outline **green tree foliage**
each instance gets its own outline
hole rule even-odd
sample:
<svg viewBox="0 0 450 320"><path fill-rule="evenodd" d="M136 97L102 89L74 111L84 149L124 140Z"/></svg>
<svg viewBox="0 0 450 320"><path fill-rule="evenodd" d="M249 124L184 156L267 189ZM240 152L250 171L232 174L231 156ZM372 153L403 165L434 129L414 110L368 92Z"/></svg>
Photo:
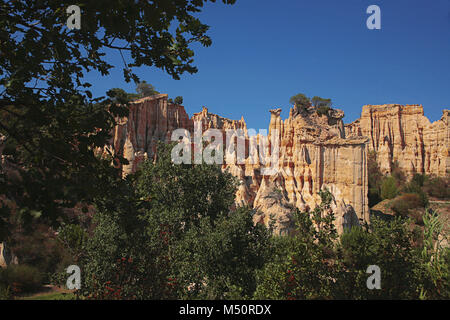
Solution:
<svg viewBox="0 0 450 320"><path fill-rule="evenodd" d="M0 291L2 287L4 291L3 295L30 293L35 291L41 288L43 283L43 275L41 271L37 268L28 265L22 264L24 265L11 265L4 269L0 268Z"/></svg>
<svg viewBox="0 0 450 320"><path fill-rule="evenodd" d="M414 233L403 219L399 218L389 221L384 221L380 219L373 219L369 229L355 228L341 236L340 259L343 263L343 272L336 283L340 284L339 292L342 298L351 299L446 299L450 296L449 277L449 256L450 250L441 246L442 242L449 236L443 230L442 217L428 209L424 217L423 244L418 246L413 243ZM366 280L368 276L365 272L368 265L376 265L380 267L381 273L381 290L368 290L366 286Z"/></svg>
<svg viewBox="0 0 450 320"><path fill-rule="evenodd" d="M308 108L310 105L311 107L311 102L309 98L305 95L301 93L298 94L293 96L289 99L290 103L295 105L299 110L302 110Z"/></svg>
<svg viewBox="0 0 450 320"><path fill-rule="evenodd" d="M136 93L128 93L124 90L120 88L111 88L107 93L107 94L111 99L113 103L125 105L130 101L138 99L140 95Z"/></svg>
<svg viewBox="0 0 450 320"><path fill-rule="evenodd" d="M86 244L88 237L87 233L80 225L76 224L68 224L59 229L59 232L57 238L66 249L67 249L75 264L78 262L84 253Z"/></svg>
<svg viewBox="0 0 450 320"><path fill-rule="evenodd" d="M392 176L387 176L389 177L385 177L382 181L381 188L381 197L383 200L388 199L392 199L396 197L398 193L398 191L395 178Z"/></svg>
<svg viewBox="0 0 450 320"><path fill-rule="evenodd" d="M448 240L448 233L445 232L443 218L440 214L427 209L423 217L424 226L423 239L423 245L421 253L422 262L425 267L426 281L423 282L420 293L420 298L425 299L450 299L450 248L443 246L443 242Z"/></svg>
<svg viewBox="0 0 450 320"><path fill-rule="evenodd" d="M311 213L295 211L295 229L293 237L272 237L272 255L265 265L263 270L258 273L258 286L254 296L258 299L324 299L332 297L332 283L337 275L337 269L332 261L337 233L333 223L334 217L329 209L332 197L329 191L321 191L320 195L322 199L321 205L315 208Z"/></svg>
<svg viewBox="0 0 450 320"><path fill-rule="evenodd" d="M136 91L141 98L146 97L153 96L151 95L159 94L159 92L155 90L154 86L148 83L144 80L142 82L138 83L136 87Z"/></svg>
<svg viewBox="0 0 450 320"><path fill-rule="evenodd" d="M183 103L183 98L182 96L178 96L174 99L174 103L180 105L184 104Z"/></svg>
<svg viewBox="0 0 450 320"><path fill-rule="evenodd" d="M341 237L342 250L342 260L345 272L342 273L338 284L342 287L338 288L343 298L350 299L418 299L420 286L423 281L422 266L416 250L412 244L413 234L402 220L398 219L389 222L378 219L372 219L369 231L361 228L355 228ZM368 290L366 282L369 275L365 271L369 265L377 265L381 271L381 290Z"/></svg>
<svg viewBox="0 0 450 320"><path fill-rule="evenodd" d="M423 187L426 180L427 180L427 176L423 174L419 174L417 173L415 174L414 174L411 180L411 183L420 187Z"/></svg>
<svg viewBox="0 0 450 320"><path fill-rule="evenodd" d="M399 187L403 185L407 182L407 178L404 172L400 167L398 161L396 160L392 162L391 167L391 176L395 179L397 187Z"/></svg>
<svg viewBox="0 0 450 320"><path fill-rule="evenodd" d="M331 107L332 103L331 99L322 98L317 96L315 96L311 99L312 105L316 108L318 108L323 106L327 107Z"/></svg>
<svg viewBox="0 0 450 320"><path fill-rule="evenodd" d="M450 198L450 176L442 177L431 176L429 177L425 177L423 185L423 190L428 194L433 197L435 197L441 199L446 199Z"/></svg>
<svg viewBox="0 0 450 320"><path fill-rule="evenodd" d="M428 195L427 194L424 190L424 184L427 179L428 178L424 175L420 174L415 174L409 182L404 185L401 189L401 192L407 194L415 194L419 199L419 205L417 206L423 207L427 207L429 203ZM418 201L414 201L412 202L416 202Z"/></svg>
<svg viewBox="0 0 450 320"><path fill-rule="evenodd" d="M7 300L11 299L11 295L10 286L5 285L1 284L0 285L0 300Z"/></svg>
<svg viewBox="0 0 450 320"><path fill-rule="evenodd" d="M416 193L405 193L395 198L392 202L391 207L395 214L401 217L410 217L414 218L414 219L417 224L423 224L422 217L422 213L426 205L420 195Z"/></svg>
<svg viewBox="0 0 450 320"><path fill-rule="evenodd" d="M180 262L178 267L180 283L190 288L189 290L181 290L182 297L191 298L213 299L246 298L252 297L256 287L256 271L263 267L268 251L268 244L269 234L267 229L261 225L254 226L252 219L252 210L245 208L240 208L235 211L219 217L213 225L207 220L203 218L200 225L189 230L184 239L180 242L178 262Z"/></svg>
<svg viewBox="0 0 450 320"><path fill-rule="evenodd" d="M220 166L202 164L198 165L174 165L171 161L171 145L159 144L156 162L145 162L137 174L129 176L122 184L114 200L106 198L98 202L98 213L93 237L88 241L86 255L83 261L85 278L83 294L91 298L152 299L177 298L223 298L233 295L252 296L256 284L255 269L262 268L268 234L264 227L252 225L252 210L241 208L234 212L229 212L236 189L236 180L228 173L222 173Z"/></svg>
<svg viewBox="0 0 450 320"><path fill-rule="evenodd" d="M408 221L399 218L388 222L373 218L370 225L351 229L338 239L331 208L332 194L325 190L319 193L323 202L311 212L294 211L295 228L291 236L269 235L270 229L252 223L252 210L245 208L229 211L236 185L234 179L215 165L173 165L170 160L170 146L158 145L159 152L155 162L146 162L138 173L129 176L118 186L114 200L107 198L98 201L99 214L95 217L97 226L88 244L82 263L84 272L83 295L99 299L207 299L396 299L444 298L449 296L448 279L448 251L434 244L442 240L442 228L433 220L435 216L425 217L425 229L422 244L415 243L416 234L408 228ZM366 272L368 265L378 265L381 270L381 290L368 290L366 283L369 276Z"/></svg>
<svg viewBox="0 0 450 320"><path fill-rule="evenodd" d="M12 252L18 259L19 263L35 267L40 271L45 281L48 281L49 277L55 272L60 271L64 262L69 260L70 257L61 244L57 240L53 232L47 225L40 223L34 223L32 232L25 232L24 230L16 229L12 231L13 235L9 244Z"/></svg>
<svg viewBox="0 0 450 320"><path fill-rule="evenodd" d="M381 185L383 176L378 165L375 151L369 151L367 158L368 182L368 194L369 208L375 205L382 200L381 197Z"/></svg>
<svg viewBox="0 0 450 320"><path fill-rule="evenodd" d="M333 216L328 214L330 194L326 191L321 194L323 203L311 213L301 213L297 211L295 215L296 227L293 237L272 237L270 247L271 253L263 269L258 272L258 284L254 298L261 299L429 299L446 299L450 294L448 278L449 264L448 266L449 249L440 247L446 237L439 219L429 212L425 218L424 244L418 245L414 242L415 232L410 230L409 223L400 217L389 221L373 218L370 224L348 230L336 241L337 237L333 224ZM370 275L366 272L369 265L377 265L381 271L381 290L367 288L367 280Z"/></svg>
<svg viewBox="0 0 450 320"><path fill-rule="evenodd" d="M81 30L69 30L66 25L68 4L60 1L30 1L21 0L3 3L0 7L0 32L1 44L0 67L0 134L6 137L8 161L18 167L18 174L14 179L4 173L0 173L0 194L14 201L18 207L17 212L25 222L30 222L33 216L39 215L55 223L63 215L60 207L71 207L79 201L89 202L99 193L110 192L110 175L119 175L109 168L111 159L101 160L94 155L95 147L103 147L115 123L114 116L127 114L127 108L113 104L111 98L94 98L89 90L90 84L83 79L86 72L97 72L103 76L108 75L113 66L105 59L105 49L117 50L124 57L123 73L126 81L134 80L137 84L140 80L133 71L134 67L153 66L163 70L177 80L185 72L194 73L198 70L193 64L194 52L191 47L196 44L211 46L211 40L207 35L208 27L196 17L206 2L202 0L174 1L80 1L76 3L81 9ZM7 237L9 209L0 205L0 229L3 238ZM233 4L236 0L222 0L227 4Z"/></svg>
<svg viewBox="0 0 450 320"><path fill-rule="evenodd" d="M331 99L327 99L316 96L314 96L311 100L312 104L316 109L317 114L320 115L327 115L329 110L331 109L332 102Z"/></svg>

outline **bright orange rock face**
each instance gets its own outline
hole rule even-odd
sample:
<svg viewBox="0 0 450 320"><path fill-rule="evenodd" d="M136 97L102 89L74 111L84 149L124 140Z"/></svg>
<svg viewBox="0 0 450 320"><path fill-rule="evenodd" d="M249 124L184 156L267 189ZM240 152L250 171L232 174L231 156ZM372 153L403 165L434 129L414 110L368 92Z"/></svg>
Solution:
<svg viewBox="0 0 450 320"><path fill-rule="evenodd" d="M450 155L449 151L450 133L449 121L450 117L450 111L444 109L442 119L432 123L424 116L423 107L419 105L405 105L389 104L387 105L367 105L363 107L361 118L346 126L347 135L365 136L369 138L369 149L376 151L378 164L384 173L391 173L393 162L397 162L401 170L409 177L416 173L433 174L439 176L444 176L450 172Z"/></svg>

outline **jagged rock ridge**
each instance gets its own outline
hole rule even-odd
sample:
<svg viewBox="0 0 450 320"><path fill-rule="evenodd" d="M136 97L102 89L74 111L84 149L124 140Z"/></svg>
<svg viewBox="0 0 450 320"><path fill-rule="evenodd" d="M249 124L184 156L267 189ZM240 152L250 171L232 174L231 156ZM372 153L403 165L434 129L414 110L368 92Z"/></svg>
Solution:
<svg viewBox="0 0 450 320"><path fill-rule="evenodd" d="M326 187L331 191L334 197L332 208L336 216L337 226L340 233L345 226L357 224L361 221L369 222L367 194L366 145L367 139L363 137L346 138L342 120L344 113L340 110L330 110L327 115L319 116L313 108L301 110L295 107L291 109L289 118L285 120L280 119L281 108L272 110L269 128L269 136L276 131L280 142L279 157L279 169L276 174L261 175L262 164L257 160L253 161L247 151L245 160L243 164L231 163L223 164L223 169L228 170L241 181L236 197L236 205L248 205L256 209L255 221L268 225L271 218L275 219L275 230L280 233L289 233L291 227L290 212L296 207L303 211L311 209L321 202L317 192ZM151 157L156 150L157 140L169 142L174 129L183 128L193 132L195 120L200 124L203 131L212 128L223 130L232 129L240 129L245 132L246 146L263 138L259 135L249 137L244 119L238 120L230 120L211 113L205 108L190 119L182 106L167 103L167 95L162 94L134 101L131 105L129 118L120 119L116 128L110 145L106 147L111 153L122 154L131 163L123 167L124 175L135 171L142 160Z"/></svg>
<svg viewBox="0 0 450 320"><path fill-rule="evenodd" d="M397 162L400 169L409 177L416 173L433 174L439 176L444 176L450 173L450 155L449 151L450 133L449 123L450 117L450 110L443 110L442 119L432 123L424 115L423 107L419 105L409 105L387 104L385 105L369 105L363 106L361 118L345 126L346 134L354 136L365 136L369 138L369 149L376 152L379 165L383 173L387 174L391 172L393 164Z"/></svg>

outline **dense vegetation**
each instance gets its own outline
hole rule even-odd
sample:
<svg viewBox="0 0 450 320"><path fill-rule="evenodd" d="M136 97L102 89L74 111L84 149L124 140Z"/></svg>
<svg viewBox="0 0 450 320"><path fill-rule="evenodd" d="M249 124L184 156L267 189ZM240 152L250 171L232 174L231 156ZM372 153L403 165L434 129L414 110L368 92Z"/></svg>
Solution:
<svg viewBox="0 0 450 320"><path fill-rule="evenodd" d="M436 200L448 200L450 197L450 176L439 177L422 174L415 174L409 181L404 175L395 162L392 165L392 171L390 175L384 175L381 173L376 160L376 155L373 151L368 154L368 180L369 190L368 194L369 206L373 207L382 201L387 202L385 206L392 210L395 215L405 218L410 217L417 225L423 225L423 216L429 206L429 199L433 198Z"/></svg>
<svg viewBox="0 0 450 320"><path fill-rule="evenodd" d="M12 246L21 263L0 270L0 299L15 297L38 290L43 283L64 284L67 277L65 267L74 263L81 267L82 285L76 296L87 299L375 299L383 298L422 299L449 298L449 250L440 246L444 232L438 213L426 209L420 216L423 228L410 230L410 220L417 206L426 208L429 197L448 197L448 179L419 176L407 183L399 170L394 170L391 177L378 176L377 166L371 162L368 169L377 175L369 177L371 202L392 199L397 217L389 221L374 218L369 226L354 228L338 238L329 209L332 197L326 189L321 192L322 204L311 212L294 212L296 228L292 237L274 236L271 229L253 223L253 210L244 206L232 209L237 181L215 164L175 165L170 161L170 145L159 144L157 158L144 163L139 171L122 180L119 170L110 163L127 163L122 157L97 157L95 148L104 146L118 116L126 116L128 101L158 93L152 85L138 79L132 71L132 67L157 66L176 79L185 72L194 73L192 43L212 44L206 33L208 27L194 16L206 1L137 2L79 1L84 17L82 30L70 31L65 27L65 5L58 1L18 1L4 3L0 8L0 35L2 50L0 57L0 134L6 139L2 154L14 170L8 172L0 168L0 238ZM135 80L137 93L133 94L117 88L110 90L105 97L93 98L88 83L83 81L83 71L96 71L106 76L112 67L102 56L105 48L129 52L123 71L126 80ZM300 111L312 106L319 115L327 115L331 100L299 94L290 99ZM366 285L368 265L378 265L381 270L381 290L369 290ZM182 104L182 97L176 97L173 103Z"/></svg>
<svg viewBox="0 0 450 320"><path fill-rule="evenodd" d="M316 111L316 113L320 116L324 115L328 115L328 111L331 109L332 103L331 99L322 98L318 96L314 96L314 97L310 99L304 93L300 93L295 95L290 98L289 102L295 106L297 111L301 112L309 108L309 107L313 107Z"/></svg>
<svg viewBox="0 0 450 320"><path fill-rule="evenodd" d="M295 229L292 236L275 236L270 228L252 224L253 209L242 207L231 210L237 185L236 179L216 165L174 165L170 159L171 146L160 143L156 160L145 162L139 171L116 184L113 197L106 195L95 200L96 213L90 227L86 224L67 224L61 228L56 240L63 247L69 258L63 264L79 264L82 270L82 287L77 296L88 299L345 299L450 299L449 274L449 249L441 247L443 232L439 215L429 210L423 216L423 230L410 229L410 220L402 216L388 220L373 218L371 224L351 229L339 237L333 224L334 216L329 209L333 196L326 190L321 191L322 204L310 212L294 212ZM19 294L23 291L32 291L41 283L43 274L36 268L18 266L5 269L0 275L0 286L4 295ZM377 265L381 271L381 289L368 290L366 283L369 274L365 272L369 265ZM67 274L56 271L51 281L64 284Z"/></svg>
<svg viewBox="0 0 450 320"><path fill-rule="evenodd" d="M110 137L117 116L124 116L128 114L127 101L157 93L152 86L140 81L133 69L137 67L157 67L177 80L183 73L196 73L193 46L210 46L212 41L207 32L209 28L197 16L207 2L217 2L213 0L161 1L78 1L82 18L81 29L71 30L66 26L68 5L64 2L51 0L37 1L3 1L0 7L0 136L3 160L0 164L0 241L5 241L18 253L20 261L37 265L44 274L43 279L48 279L47 273L55 272L65 253L56 253L46 257L47 249L58 252L56 239L38 236L34 231L38 225L53 232L61 226L73 224L89 224L88 214L98 200L117 191L116 186L121 184L119 170L109 164L127 163L125 159L116 155L112 158L99 158L95 152L97 147L103 147ZM109 75L114 66L109 63L105 51L114 51L121 56L123 75L127 82L133 80L138 86L139 97L119 89L108 91L106 97L94 97L84 76L89 72L103 76ZM221 0L226 4L233 4L236 0Z"/></svg>

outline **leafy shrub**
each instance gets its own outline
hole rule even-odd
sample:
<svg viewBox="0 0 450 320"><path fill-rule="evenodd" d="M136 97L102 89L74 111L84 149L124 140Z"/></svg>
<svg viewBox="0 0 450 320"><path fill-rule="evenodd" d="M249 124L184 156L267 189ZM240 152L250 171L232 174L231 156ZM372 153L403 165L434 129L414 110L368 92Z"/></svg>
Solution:
<svg viewBox="0 0 450 320"><path fill-rule="evenodd" d="M328 112L331 108L329 106L323 105L321 106L319 106L316 111L319 116L326 115L328 114Z"/></svg>
<svg viewBox="0 0 450 320"><path fill-rule="evenodd" d="M136 88L136 92L143 98L144 97L148 97L159 93L159 92L155 90L154 86L148 83L145 80L137 84Z"/></svg>
<svg viewBox="0 0 450 320"><path fill-rule="evenodd" d="M13 237L12 245L11 246L14 253L18 258L18 260L21 264L33 266L41 271L44 276L44 281L49 281L48 275L50 275L57 271L58 267L63 260L68 260L66 256L70 256L69 252L59 243L54 234L48 226L44 224L36 224L33 231L29 233L21 232L16 232Z"/></svg>
<svg viewBox="0 0 450 320"><path fill-rule="evenodd" d="M380 219L373 219L368 230L360 228L355 228L341 236L341 248L343 268L336 283L339 287L340 298L351 299L419 299L419 289L423 282L423 269L415 249L412 245L413 234L401 219L397 218L391 221L384 221ZM366 270L369 265L377 265L381 271L381 290L368 290L366 284L368 276Z"/></svg>
<svg viewBox="0 0 450 320"><path fill-rule="evenodd" d="M401 190L404 193L414 193L419 194L423 192L422 189L422 187L416 182L412 180L404 186Z"/></svg>
<svg viewBox="0 0 450 320"><path fill-rule="evenodd" d="M0 284L0 300L9 300L11 297L10 288L11 287Z"/></svg>
<svg viewBox="0 0 450 320"><path fill-rule="evenodd" d="M376 152L372 150L368 154L367 159L368 165L367 163L368 175L368 194L369 208L375 205L381 201L381 185L383 178L383 176L378 165L376 157Z"/></svg>
<svg viewBox="0 0 450 320"><path fill-rule="evenodd" d="M422 227L424 223L423 218L424 212L423 208L414 208L409 210L409 217L412 218L416 225L421 225Z"/></svg>
<svg viewBox="0 0 450 320"><path fill-rule="evenodd" d="M445 231L445 221L439 212L434 211L427 209L423 217L424 226L423 231L423 241L420 254L421 260L424 267L424 280L421 285L420 296L421 299L443 299L448 300L450 297L450 283L449 279L450 273L450 248L444 245L445 238L448 238L448 232Z"/></svg>
<svg viewBox="0 0 450 320"><path fill-rule="evenodd" d="M399 163L396 159L392 164L391 169L391 176L395 179L397 186L400 186L406 183L407 179L402 168L400 168Z"/></svg>
<svg viewBox="0 0 450 320"><path fill-rule="evenodd" d="M450 177L430 177L424 181L424 191L433 197L443 199L450 198Z"/></svg>
<svg viewBox="0 0 450 320"><path fill-rule="evenodd" d="M183 104L183 98L182 96L178 96L174 99L174 103L179 105Z"/></svg>
<svg viewBox="0 0 450 320"><path fill-rule="evenodd" d="M139 171L118 184L117 198L105 197L97 202L98 211L95 217L96 226L92 236L87 242L85 254L80 261L84 273L81 295L94 299L223 299L227 297L252 296L256 286L256 269L262 268L269 235L265 227L253 224L252 211L248 208L240 208L230 213L236 190L236 181L232 175L222 171L220 166L203 164L199 165L173 165L171 158L171 145L159 144L157 160L144 162Z"/></svg>
<svg viewBox="0 0 450 320"><path fill-rule="evenodd" d="M383 200L388 199L392 199L396 197L398 193L398 191L395 178L392 176L388 176L390 177L387 177L382 180L381 189L381 197Z"/></svg>
<svg viewBox="0 0 450 320"><path fill-rule="evenodd" d="M31 266L25 265L11 265L6 268L1 270L0 271L0 285L11 288L12 293L16 294L23 293L32 292L38 289L42 286L43 275L38 269Z"/></svg>
<svg viewBox="0 0 450 320"><path fill-rule="evenodd" d="M299 110L303 110L307 108L311 105L311 100L305 95L301 93L298 94L293 96L289 99L290 103L295 105L298 109Z"/></svg>
<svg viewBox="0 0 450 320"><path fill-rule="evenodd" d="M60 242L68 251L73 259L75 263L81 258L84 252L86 243L88 237L86 232L81 226L74 224L68 224L61 228L60 229L57 238Z"/></svg>
<svg viewBox="0 0 450 320"><path fill-rule="evenodd" d="M428 206L429 202L428 196L418 184L413 181L412 181L406 185L402 190L403 195L404 194L416 194L420 199L421 203L420 207L424 207Z"/></svg>
<svg viewBox="0 0 450 320"><path fill-rule="evenodd" d="M311 99L312 104L316 109L316 111L319 116L326 115L328 114L328 112L331 108L332 103L331 99L327 99L316 96Z"/></svg>
<svg viewBox="0 0 450 320"><path fill-rule="evenodd" d="M337 278L335 264L330 263L333 253L337 232L333 224L334 216L329 210L332 197L331 193L326 190L319 193L322 203L311 212L301 212L297 209L293 213L295 224L295 229L292 237L272 237L272 254L262 270L258 271L258 285L254 297L258 299L285 299L289 300L300 299L327 299L333 295L333 279ZM315 224L319 226L316 230Z"/></svg>
<svg viewBox="0 0 450 320"><path fill-rule="evenodd" d="M425 182L427 178L426 175L422 174L415 173L413 177L412 176L411 182L420 187L423 187Z"/></svg>
<svg viewBox="0 0 450 320"><path fill-rule="evenodd" d="M407 217L409 214L409 210L421 207L425 207L426 204L419 194L415 193L408 193L400 196L395 199L391 207L394 212L398 215L402 217Z"/></svg>

